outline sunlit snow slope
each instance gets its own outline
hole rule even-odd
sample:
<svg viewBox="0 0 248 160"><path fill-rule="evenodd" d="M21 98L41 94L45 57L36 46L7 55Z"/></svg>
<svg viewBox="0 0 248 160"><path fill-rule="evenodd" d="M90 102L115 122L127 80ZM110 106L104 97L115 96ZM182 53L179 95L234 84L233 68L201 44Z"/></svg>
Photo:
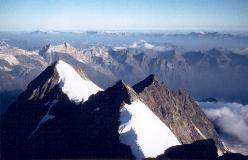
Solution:
<svg viewBox="0 0 248 160"><path fill-rule="evenodd" d="M180 143L175 136L171 131L143 102L139 101L133 101L131 105L125 104L121 110L120 120L121 124L119 128L120 138L121 143L125 144L130 146L133 153L136 159L140 159L148 157L155 157L160 154L161 154L168 148L172 146L179 145Z"/></svg>
<svg viewBox="0 0 248 160"><path fill-rule="evenodd" d="M59 78L59 83L62 89L62 90L70 99L71 100L78 102L82 101L80 100L86 101L89 97L91 95L96 93L102 89L95 84L91 81L87 79L85 79L78 74L73 67L63 61L60 60L56 65L56 69L57 69L60 79Z"/></svg>

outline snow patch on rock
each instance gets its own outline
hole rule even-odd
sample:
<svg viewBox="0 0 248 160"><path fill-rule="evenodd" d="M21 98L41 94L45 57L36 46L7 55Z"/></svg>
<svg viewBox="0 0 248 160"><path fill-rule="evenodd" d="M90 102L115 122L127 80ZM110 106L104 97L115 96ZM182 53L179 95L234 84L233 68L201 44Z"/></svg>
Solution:
<svg viewBox="0 0 248 160"><path fill-rule="evenodd" d="M8 72L9 72L13 70L5 66L1 67L3 66L0 66L0 69L5 71Z"/></svg>
<svg viewBox="0 0 248 160"><path fill-rule="evenodd" d="M0 59L7 61L9 64L10 65L16 65L20 64L18 60L17 60L15 56L7 54L0 54Z"/></svg>
<svg viewBox="0 0 248 160"><path fill-rule="evenodd" d="M149 49L153 49L154 47L155 46L151 44L146 42L145 44L144 42L144 48Z"/></svg>
<svg viewBox="0 0 248 160"><path fill-rule="evenodd" d="M200 129L193 124L195 129L196 129L196 131L200 134L203 139L207 139L204 135L200 130Z"/></svg>
<svg viewBox="0 0 248 160"><path fill-rule="evenodd" d="M36 127L32 132L29 138L31 138L36 132L40 127L40 126L46 122L50 119L54 119L56 117L53 115L49 114L49 113L52 108L58 101L59 100L54 100L50 103L52 103L49 108L47 112L43 117L39 123Z"/></svg>

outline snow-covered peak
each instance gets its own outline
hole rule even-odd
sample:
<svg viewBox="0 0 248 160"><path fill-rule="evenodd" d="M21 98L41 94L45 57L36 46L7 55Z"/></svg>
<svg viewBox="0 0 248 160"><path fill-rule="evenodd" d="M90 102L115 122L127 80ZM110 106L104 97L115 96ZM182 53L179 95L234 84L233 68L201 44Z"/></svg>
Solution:
<svg viewBox="0 0 248 160"><path fill-rule="evenodd" d="M56 64L56 69L59 75L59 84L62 89L63 92L68 96L70 100L72 100L76 102L85 101L89 98L89 96L96 93L102 89L95 84L91 81L85 77L80 76L80 75L73 67L61 60L59 60Z"/></svg>
<svg viewBox="0 0 248 160"><path fill-rule="evenodd" d="M120 142L129 146L130 146L132 152L136 159L141 159L149 157L156 157L161 154L163 154L165 150L172 146L179 145L180 143L170 129L149 109L149 107L139 100L135 100L130 105L126 104L122 107L120 117L121 125L119 126Z"/></svg>
<svg viewBox="0 0 248 160"><path fill-rule="evenodd" d="M34 51L29 51L13 47L4 42L0 42L0 60L6 61L8 64L8 66L1 66L4 68L18 65L23 66L30 69L30 67L32 68L37 66L37 64L40 64L40 66L45 66L46 64L40 56ZM1 63L0 66L2 65L6 65L5 63ZM37 62L32 64L31 62L33 61L35 61ZM25 56L25 60L24 58Z"/></svg>

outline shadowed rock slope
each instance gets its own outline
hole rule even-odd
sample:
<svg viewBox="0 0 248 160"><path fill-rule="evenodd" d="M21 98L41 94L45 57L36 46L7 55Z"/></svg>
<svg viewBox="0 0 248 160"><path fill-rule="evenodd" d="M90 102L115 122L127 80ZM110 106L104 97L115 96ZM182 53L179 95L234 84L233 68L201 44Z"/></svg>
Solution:
<svg viewBox="0 0 248 160"><path fill-rule="evenodd" d="M129 104L138 98L136 92L122 81L119 81L113 86L104 91L99 91L96 95L91 95L87 101L78 103L71 101L61 88L59 84L59 76L56 68L57 62L46 69L43 73L30 83L26 91L21 94L16 102L11 105L7 111L1 118L0 124L1 130L1 157L7 159L60 158L133 158L130 148L124 144L120 144L118 131L120 123L119 119L120 115L120 108L125 104ZM77 71L82 78L86 78L83 71Z"/></svg>
<svg viewBox="0 0 248 160"><path fill-rule="evenodd" d="M164 152L165 153L160 155L155 159L162 160L194 160L198 159L205 160L247 160L248 158L248 157L238 153L225 153L221 156L218 157L217 150L215 143L212 139L209 139L205 140L198 140L190 144L187 144L179 145L171 147Z"/></svg>

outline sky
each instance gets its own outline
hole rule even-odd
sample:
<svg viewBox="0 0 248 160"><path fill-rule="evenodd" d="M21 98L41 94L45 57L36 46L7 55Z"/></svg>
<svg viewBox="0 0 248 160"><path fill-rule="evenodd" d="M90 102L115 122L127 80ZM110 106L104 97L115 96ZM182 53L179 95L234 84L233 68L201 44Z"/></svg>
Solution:
<svg viewBox="0 0 248 160"><path fill-rule="evenodd" d="M177 30L200 29L211 30L247 30L248 26L248 0L0 0L0 31L15 31L38 30Z"/></svg>

